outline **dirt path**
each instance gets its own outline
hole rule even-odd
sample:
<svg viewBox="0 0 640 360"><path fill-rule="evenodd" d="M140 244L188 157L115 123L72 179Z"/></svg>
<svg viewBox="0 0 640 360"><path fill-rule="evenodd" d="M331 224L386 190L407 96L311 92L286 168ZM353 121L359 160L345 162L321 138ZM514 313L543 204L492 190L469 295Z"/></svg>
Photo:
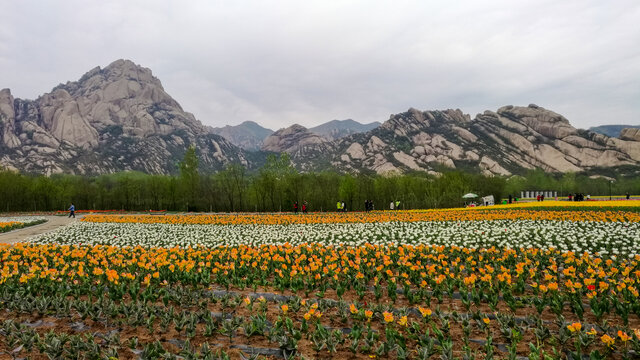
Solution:
<svg viewBox="0 0 640 360"><path fill-rule="evenodd" d="M66 216L44 216L48 220L45 223L33 226L29 226L24 228L0 234L0 244L11 244L24 241L29 237L49 232L78 220L80 219L67 218Z"/></svg>

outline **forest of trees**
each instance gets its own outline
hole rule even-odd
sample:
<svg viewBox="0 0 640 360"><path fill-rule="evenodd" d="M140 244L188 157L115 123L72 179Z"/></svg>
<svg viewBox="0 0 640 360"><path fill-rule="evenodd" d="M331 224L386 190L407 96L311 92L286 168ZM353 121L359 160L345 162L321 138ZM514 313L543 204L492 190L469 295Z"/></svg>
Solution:
<svg viewBox="0 0 640 360"><path fill-rule="evenodd" d="M0 212L66 210L73 201L77 209L114 210L137 210L202 211L226 212L231 211L291 211L293 202L308 202L309 211L334 211L338 200L344 201L348 210L363 211L365 200L373 200L376 209L388 209L391 200L399 200L403 209L454 207L463 205L462 195L470 191L482 196L491 194L498 200L510 194L518 197L521 190L551 190L563 195L576 192L594 195L609 195L609 180L571 173L563 174L548 174L540 170L531 171L524 176L490 177L458 171L448 171L437 177L421 172L391 176L338 174L334 172L302 173L293 168L288 155L271 156L263 167L251 173L239 164L230 164L222 171L211 174L204 174L198 171L198 160L194 151L188 151L179 167L179 176L152 175L135 172L125 172L95 176L62 175L34 176L0 170ZM613 194L640 193L640 180L620 178L611 184Z"/></svg>

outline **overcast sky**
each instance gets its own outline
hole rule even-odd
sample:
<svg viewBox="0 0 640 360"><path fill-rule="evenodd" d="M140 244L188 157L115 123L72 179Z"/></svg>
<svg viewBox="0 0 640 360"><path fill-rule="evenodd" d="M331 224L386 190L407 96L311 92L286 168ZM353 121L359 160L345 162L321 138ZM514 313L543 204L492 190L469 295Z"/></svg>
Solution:
<svg viewBox="0 0 640 360"><path fill-rule="evenodd" d="M640 0L617 1L476 1L407 1L105 1L18 1L4 1L0 9L0 88L9 87L15 97L34 98L66 80L75 80L95 66L104 66L121 57L151 69L162 82L165 90L206 125L219 126L252 120L274 129L297 123L310 127L333 119L352 118L361 122L386 121L390 114L402 112L412 107L424 110L458 108L472 115L503 106L536 104L563 114L574 126L583 128L603 124L640 124Z"/></svg>

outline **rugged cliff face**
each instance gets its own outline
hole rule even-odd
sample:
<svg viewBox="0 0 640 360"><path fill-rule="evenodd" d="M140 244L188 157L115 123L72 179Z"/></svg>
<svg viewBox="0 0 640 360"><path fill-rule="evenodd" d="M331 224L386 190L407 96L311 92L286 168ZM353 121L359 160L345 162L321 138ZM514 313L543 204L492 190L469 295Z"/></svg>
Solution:
<svg viewBox="0 0 640 360"><path fill-rule="evenodd" d="M188 146L196 145L203 168L216 169L231 161L237 161L249 166L243 151L205 127L165 92L159 80L153 76L151 70L139 66L128 60L118 60L103 69L98 67L85 74L79 81L62 84L35 100L14 99L8 89L0 90L0 166L45 174L65 172L85 174L105 173L124 170L138 170L150 173L170 173L176 171L176 164Z"/></svg>
<svg viewBox="0 0 640 360"><path fill-rule="evenodd" d="M231 162L238 162L250 168L260 164L268 152L288 152L299 169L305 171L331 169L346 172L372 171L378 173L416 171L438 172L443 166L492 174L508 175L534 168L552 172L580 171L627 165L640 166L640 130L625 128L617 138L574 128L563 116L535 105L525 107L505 106L495 112L487 111L472 118L459 110L423 111L414 109L395 115L378 127L346 136L344 132L358 131L349 122L329 123L328 134L319 135L299 125L279 130L258 142L267 130L251 122L232 129L228 127L215 129L204 126L165 92L160 82L149 70L126 60L118 60L103 69L95 67L76 82L67 82L34 100L15 99L8 89L0 90L0 166L26 172L52 174L59 173L97 174L126 170L137 170L149 173L172 173L177 171L176 165L188 147L195 145L203 169L216 170ZM224 133L235 141L254 148L261 146L262 151L248 155L245 151L213 132ZM243 132L245 128L250 128L250 135Z"/></svg>
<svg viewBox="0 0 640 360"><path fill-rule="evenodd" d="M624 140L633 141L640 141L640 128L623 128L620 134L620 139Z"/></svg>
<svg viewBox="0 0 640 360"><path fill-rule="evenodd" d="M552 172L579 171L602 167L640 164L640 142L637 133L629 130L619 139L574 128L563 116L535 105L526 107L504 106L496 112L487 111L473 119L459 110L431 111L421 111L414 109L393 116L379 127L364 134L357 134L325 144L317 149L307 145L305 156L294 154L294 160L302 169L314 166L307 160L308 154L316 154L325 161L316 163L326 163L343 171L355 172L368 170L380 173L409 171L413 170L433 172L442 167L478 170L486 174L508 175L537 167Z"/></svg>
<svg viewBox="0 0 640 360"><path fill-rule="evenodd" d="M311 132L303 126L295 124L290 127L278 130L265 139L261 150L272 152L286 152L292 154L297 154L303 157L305 148L322 149L329 141L318 135Z"/></svg>

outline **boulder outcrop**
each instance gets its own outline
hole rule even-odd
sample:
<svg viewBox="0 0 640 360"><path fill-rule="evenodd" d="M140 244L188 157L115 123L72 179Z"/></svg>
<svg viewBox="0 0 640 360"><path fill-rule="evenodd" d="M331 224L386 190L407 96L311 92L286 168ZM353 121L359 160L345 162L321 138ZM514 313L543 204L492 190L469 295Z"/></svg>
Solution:
<svg viewBox="0 0 640 360"><path fill-rule="evenodd" d="M633 141L640 141L640 128L625 128L621 131L620 135L620 139L624 140Z"/></svg>
<svg viewBox="0 0 640 360"><path fill-rule="evenodd" d="M313 147L314 148L321 147L329 142L322 137L310 131L306 128L297 124L290 126L290 127L278 130L266 138L263 143L262 150L270 152L284 152L292 154L295 153L303 152L305 148Z"/></svg>
<svg viewBox="0 0 640 360"><path fill-rule="evenodd" d="M231 161L235 161L250 165L244 155L243 151L203 126L193 115L184 111L177 102L165 92L159 80L153 76L152 71L127 60L117 60L104 68L96 67L76 81L58 85L52 91L32 100L14 99L9 89L0 90L0 166L20 169L24 171L49 174L58 172L79 173L104 173L126 170L137 170L153 173L172 173L177 171L176 164L189 146L195 146L200 156L202 167L216 169Z"/></svg>
<svg viewBox="0 0 640 360"><path fill-rule="evenodd" d="M151 173L175 173L176 165L189 146L196 146L203 169L216 170L233 161L249 167L259 164L269 152L288 152L294 164L302 171L329 170L386 174L407 171L423 171L434 174L446 169L462 169L497 175L520 174L527 169L540 168L546 171L559 172L588 170L606 172L607 168L619 166L640 166L640 129L623 129L618 138L575 128L562 115L533 104L526 106L506 106L471 117L458 109L423 111L414 108L392 116L379 126L375 123L363 125L351 120L330 122L311 131L297 124L274 132L249 121L235 127L213 128L204 126L166 93L161 83L150 70L127 60L118 60L104 68L96 67L76 81L58 85L51 91L33 100L15 99L9 89L0 90L0 167L35 173L61 173L96 174L127 170L135 170ZM260 151L248 157L245 151L234 144ZM232 143L218 134L233 138Z"/></svg>
<svg viewBox="0 0 640 360"><path fill-rule="evenodd" d="M640 130L626 129L619 139L574 128L564 116L536 105L525 106L504 106L495 112L487 111L472 118L459 110L429 111L420 111L413 108L404 113L393 115L379 127L362 134L356 134L322 145L325 150L325 161L344 171L420 171L435 172L443 166L450 168L475 168L486 174L505 175L521 173L527 169L539 168L551 172L573 172L626 165L640 165ZM293 158L300 167L309 168L313 166L303 155ZM306 153L314 152L309 148Z"/></svg>

